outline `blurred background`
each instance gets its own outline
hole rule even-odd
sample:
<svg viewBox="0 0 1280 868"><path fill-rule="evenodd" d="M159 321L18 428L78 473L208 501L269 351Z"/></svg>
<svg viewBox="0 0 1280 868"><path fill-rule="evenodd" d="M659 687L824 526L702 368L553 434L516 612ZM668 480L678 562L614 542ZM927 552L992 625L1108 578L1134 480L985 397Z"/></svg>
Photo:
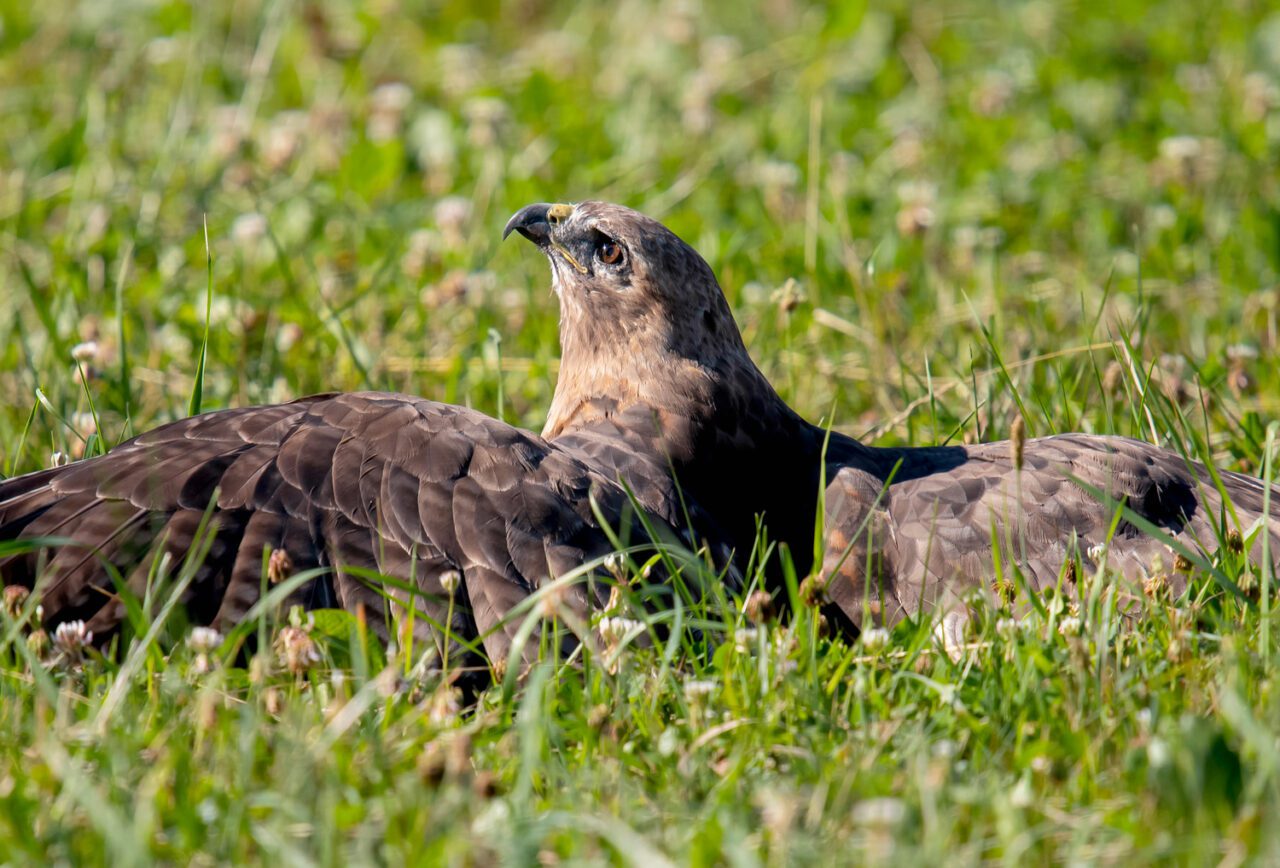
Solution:
<svg viewBox="0 0 1280 868"><path fill-rule="evenodd" d="M611 3L244 0L225 2L2 0L0 33L0 470L15 473L99 448L142 428L186 413L205 328L206 292L213 290L204 408L273 401L327 389L392 388L468 405L540 428L557 370L556 306L543 261L522 243L499 243L505 218L527 202L607 198L651 213L697 247L717 271L756 360L798 410L879 442L952 442L1003 436L1019 411L1033 435L1080 428L1165 438L1170 427L1142 405L1146 387L1158 386L1229 466L1251 468L1265 422L1280 409L1275 339L1280 261L1280 14L1263 2L798 3L661 0Z"/></svg>

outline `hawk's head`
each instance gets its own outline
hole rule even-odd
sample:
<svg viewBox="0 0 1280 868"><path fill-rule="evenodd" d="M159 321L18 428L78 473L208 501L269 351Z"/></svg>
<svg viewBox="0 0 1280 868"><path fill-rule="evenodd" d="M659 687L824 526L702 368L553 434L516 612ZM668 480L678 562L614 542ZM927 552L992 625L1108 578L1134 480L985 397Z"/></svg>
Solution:
<svg viewBox="0 0 1280 868"><path fill-rule="evenodd" d="M550 261L554 288L560 298L566 343L581 339L622 353L639 342L712 367L725 354L735 355L744 352L736 324L710 267L697 252L660 223L631 209L597 200L573 204L533 204L519 210L506 225L504 238L515 230L538 246Z"/></svg>

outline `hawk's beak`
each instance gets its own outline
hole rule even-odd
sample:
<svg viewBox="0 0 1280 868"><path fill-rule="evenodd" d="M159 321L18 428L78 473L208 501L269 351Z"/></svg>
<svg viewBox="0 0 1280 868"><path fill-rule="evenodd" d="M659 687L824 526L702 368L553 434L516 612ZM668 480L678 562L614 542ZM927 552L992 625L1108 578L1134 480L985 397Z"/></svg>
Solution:
<svg viewBox="0 0 1280 868"><path fill-rule="evenodd" d="M540 247L547 247L550 243L551 228L566 219L572 214L573 205L538 203L526 206L515 213L506 224L502 236L504 241L514 230Z"/></svg>

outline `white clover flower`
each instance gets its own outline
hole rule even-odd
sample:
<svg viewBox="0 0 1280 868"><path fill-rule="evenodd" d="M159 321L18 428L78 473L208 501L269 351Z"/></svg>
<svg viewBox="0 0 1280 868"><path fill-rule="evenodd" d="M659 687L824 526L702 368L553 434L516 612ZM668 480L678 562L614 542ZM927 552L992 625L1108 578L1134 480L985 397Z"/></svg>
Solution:
<svg viewBox="0 0 1280 868"><path fill-rule="evenodd" d="M461 583L461 575L459 571L455 570L448 570L440 574L439 580L443 589L449 596L453 596L456 592Z"/></svg>
<svg viewBox="0 0 1280 868"><path fill-rule="evenodd" d="M96 432L97 428L97 421L93 413L82 411L71 414L70 421L73 428L82 436L86 438Z"/></svg>
<svg viewBox="0 0 1280 868"><path fill-rule="evenodd" d="M402 82L387 82L376 87L370 95L371 107L373 111L397 114L402 113L410 104L414 96L411 88Z"/></svg>
<svg viewBox="0 0 1280 868"><path fill-rule="evenodd" d="M881 827L896 826L902 822L907 812L905 804L902 800L890 797L868 799L859 802L853 807L852 816L854 823L860 826Z"/></svg>
<svg viewBox="0 0 1280 868"><path fill-rule="evenodd" d="M597 631L605 641L611 645L617 645L627 636L633 632L638 632L644 628L643 622L623 617L604 617L597 623Z"/></svg>
<svg viewBox="0 0 1280 868"><path fill-rule="evenodd" d="M189 647L195 652L204 654L212 651L221 645L223 638L222 634L214 628L203 626L197 626L192 629L186 640Z"/></svg>
<svg viewBox="0 0 1280 868"><path fill-rule="evenodd" d="M718 685L715 681L709 680L692 680L685 682L683 688L684 694L687 700L693 701L710 695L717 689Z"/></svg>
<svg viewBox="0 0 1280 868"><path fill-rule="evenodd" d="M1000 618L995 625L996 633L1007 641L1013 638L1021 631L1023 625L1019 620L1012 618Z"/></svg>
<svg viewBox="0 0 1280 868"><path fill-rule="evenodd" d="M85 364L91 362L97 358L99 353L99 344L95 341L86 341L77 344L71 348L71 355L74 360L80 363Z"/></svg>
<svg viewBox="0 0 1280 868"><path fill-rule="evenodd" d="M615 552L606 556L603 561L604 568L614 577L620 581L624 580L626 576L625 567L625 558L621 553Z"/></svg>
<svg viewBox="0 0 1280 868"><path fill-rule="evenodd" d="M890 634L888 630L882 627L871 627L862 632L860 638L860 644L865 651L872 654L880 652L888 646L890 639Z"/></svg>
<svg viewBox="0 0 1280 868"><path fill-rule="evenodd" d="M470 199L460 196L447 196L438 201L433 209L433 217L436 224L442 231L460 235L472 217L472 204Z"/></svg>
<svg viewBox="0 0 1280 868"><path fill-rule="evenodd" d="M380 143L392 140L398 135L404 111L394 106L385 108L375 105L370 113L366 127L366 134L371 141Z"/></svg>
<svg viewBox="0 0 1280 868"><path fill-rule="evenodd" d="M208 673L214 668L208 655L222 643L223 637L219 631L209 627L199 626L193 628L187 639L187 644L197 653L193 666L193 671L198 674Z"/></svg>
<svg viewBox="0 0 1280 868"><path fill-rule="evenodd" d="M734 631L733 638L734 648L741 653L745 653L754 645L759 634L758 628L742 628Z"/></svg>
<svg viewBox="0 0 1280 868"><path fill-rule="evenodd" d="M268 227L266 219L263 215L256 213L247 213L239 216L234 220L231 229L231 235L234 241L241 247L249 247L265 237Z"/></svg>
<svg viewBox="0 0 1280 868"><path fill-rule="evenodd" d="M84 650L92 644L94 634L86 628L84 620L71 620L61 624L56 628L53 639L55 647L70 659L79 659L83 654Z"/></svg>
<svg viewBox="0 0 1280 868"><path fill-rule="evenodd" d="M1081 619L1075 616L1068 615L1059 622L1058 633L1064 636L1072 636L1079 635L1082 629L1082 624Z"/></svg>

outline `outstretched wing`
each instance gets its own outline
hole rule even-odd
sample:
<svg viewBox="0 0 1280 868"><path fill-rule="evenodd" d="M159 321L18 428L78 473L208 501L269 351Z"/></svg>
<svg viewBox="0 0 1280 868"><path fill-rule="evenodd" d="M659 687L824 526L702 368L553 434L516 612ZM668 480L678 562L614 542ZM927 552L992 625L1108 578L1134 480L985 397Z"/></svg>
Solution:
<svg viewBox="0 0 1280 868"><path fill-rule="evenodd" d="M1078 557L1083 567L1096 569L1105 551L1107 566L1138 583L1155 572L1159 557L1170 572L1175 557L1161 541L1147 534L1098 499L1096 491L1127 507L1193 551L1212 553L1231 528L1247 535L1263 514L1265 488L1259 480L1227 471L1219 474L1231 505L1228 509L1205 467L1147 443L1124 438L1071 434L1026 441L1021 471L1015 467L1010 443L898 451L888 456L901 464L886 490L879 475L852 465L839 469L828 489L824 569L831 574L831 594L842 610L858 624L866 611L888 623L923 610L949 607L975 586L992 586L997 545L1002 563L1016 566L1037 590L1073 580L1068 563ZM1269 522L1272 552L1280 553L1280 521ZM1273 512L1280 515L1280 491L1276 491ZM1261 534L1252 554L1261 555ZM1183 577L1173 574L1174 592Z"/></svg>
<svg viewBox="0 0 1280 868"><path fill-rule="evenodd" d="M167 554L177 565L192 547L207 512L216 533L187 593L191 617L220 627L237 623L260 597L264 564L275 551L274 572L328 568L298 591L297 601L312 607L361 608L384 637L409 606L418 610L411 622L420 638L441 641L434 628L454 612L453 634L482 640L491 659L505 658L516 624L503 622L512 608L542 584L611 549L591 510L593 494L612 523L628 521L629 504L620 488L567 450L471 410L395 394L347 393L310 397L286 404L209 413L154 429L98 458L0 482L0 539L62 538L70 543L0 559L0 576L6 584L40 585L41 602L50 623L84 617L98 636L113 629L125 614L105 565L118 569L136 594L142 594L155 557ZM452 608L447 587L459 573L462 581ZM578 586L567 603L585 607L586 591ZM399 580L381 587L368 579L375 573ZM388 595L404 605L388 606Z"/></svg>

